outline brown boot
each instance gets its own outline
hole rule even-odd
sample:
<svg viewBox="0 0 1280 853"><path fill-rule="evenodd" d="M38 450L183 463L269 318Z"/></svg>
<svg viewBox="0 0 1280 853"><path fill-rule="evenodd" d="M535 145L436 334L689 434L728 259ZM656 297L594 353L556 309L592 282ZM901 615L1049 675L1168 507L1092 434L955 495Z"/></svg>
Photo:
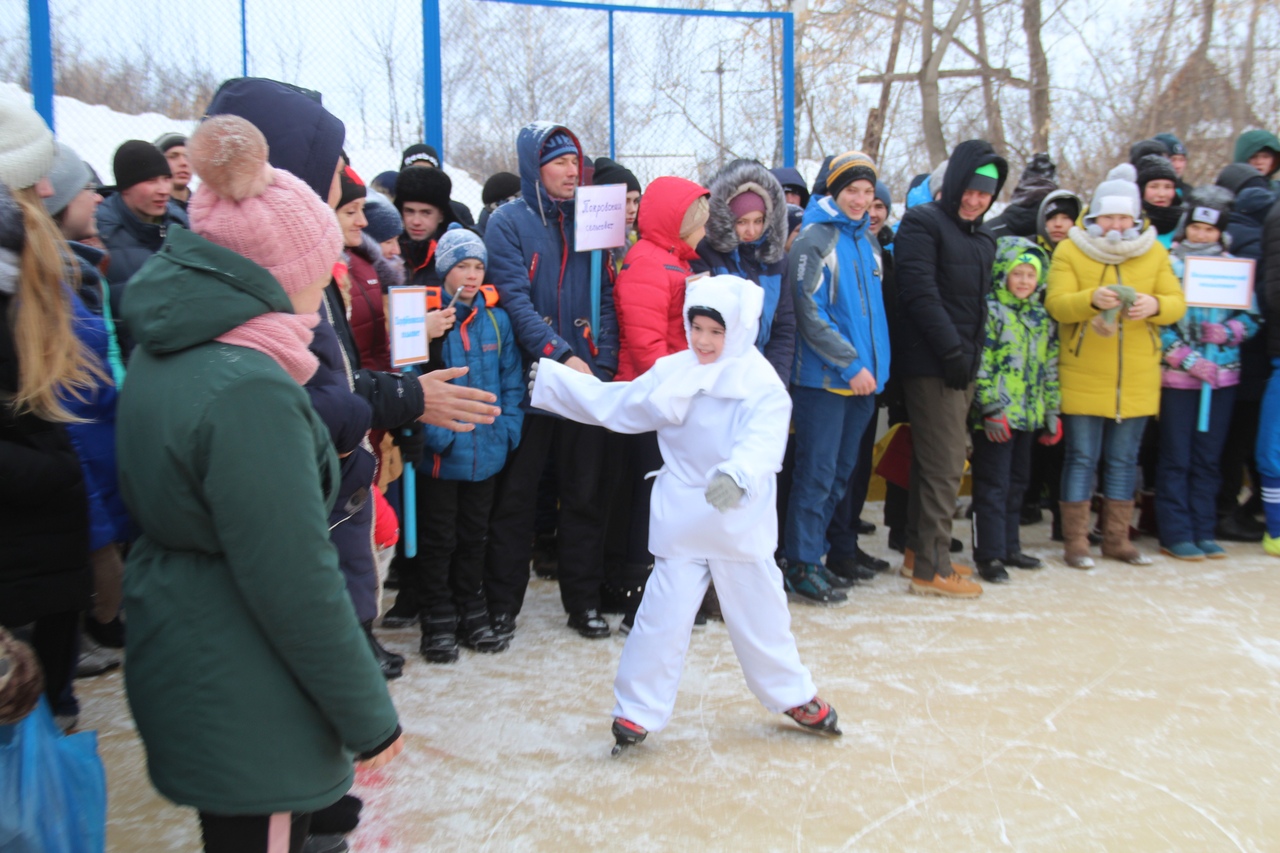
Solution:
<svg viewBox="0 0 1280 853"><path fill-rule="evenodd" d="M1064 547L1064 560L1069 567L1079 569L1092 569L1095 564L1090 555L1088 534L1089 526L1090 501L1069 502L1061 501L1060 506Z"/></svg>
<svg viewBox="0 0 1280 853"><path fill-rule="evenodd" d="M1104 556L1134 565L1150 565L1153 560L1137 550L1132 544L1129 537L1129 531L1135 505L1133 500L1125 501L1107 499L1104 503L1103 519L1102 523L1103 535L1102 552Z"/></svg>

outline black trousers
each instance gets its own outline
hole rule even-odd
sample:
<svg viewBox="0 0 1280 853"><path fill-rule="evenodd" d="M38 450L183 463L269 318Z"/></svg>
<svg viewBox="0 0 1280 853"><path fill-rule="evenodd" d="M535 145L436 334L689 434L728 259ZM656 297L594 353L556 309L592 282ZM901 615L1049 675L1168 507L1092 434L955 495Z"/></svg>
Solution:
<svg viewBox="0 0 1280 853"><path fill-rule="evenodd" d="M558 573L562 602L567 612L598 608L602 575L604 527L607 513L604 484L606 429L583 425L545 415L530 414L525 417L520 444L497 479L497 495L491 519L484 582L490 613L519 614L529 580L539 482L548 453L554 446L560 503L558 530Z"/></svg>
<svg viewBox="0 0 1280 853"><path fill-rule="evenodd" d="M645 476L662 468L663 461L655 432L631 435L609 434L607 440L609 451L610 470L606 475L610 481L610 507L605 545L605 567L633 564L652 564L653 558L648 549L648 540L653 479Z"/></svg>
<svg viewBox="0 0 1280 853"><path fill-rule="evenodd" d="M971 462L973 504L973 553L975 561L1003 560L1021 551L1019 525L1023 495L1029 479L1030 461L1034 432L1014 430L1009 441L1002 443L991 442L980 428L972 433L973 452Z"/></svg>
<svg viewBox="0 0 1280 853"><path fill-rule="evenodd" d="M205 853L274 853L278 848L271 844L278 843L280 835L287 832L289 853L301 853L311 821L311 813L271 815L245 815L225 816L199 812Z"/></svg>
<svg viewBox="0 0 1280 853"><path fill-rule="evenodd" d="M490 515L494 501L496 476L477 482L446 480L423 476L418 479L419 565L415 575L417 600L422 614L433 617L446 618L475 612L485 607L484 574Z"/></svg>

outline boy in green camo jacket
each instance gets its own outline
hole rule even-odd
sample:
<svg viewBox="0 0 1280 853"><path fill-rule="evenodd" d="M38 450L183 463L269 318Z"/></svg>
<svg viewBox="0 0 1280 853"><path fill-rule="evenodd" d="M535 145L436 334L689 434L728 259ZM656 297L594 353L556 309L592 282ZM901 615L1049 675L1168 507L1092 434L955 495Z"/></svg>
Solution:
<svg viewBox="0 0 1280 853"><path fill-rule="evenodd" d="M1048 264L1046 255L1034 242L1020 237L999 238L988 309L984 349L976 383L972 415L973 555L981 578L996 583L1008 581L1007 565L1031 570L1042 566L1041 560L1021 552L1019 533L1020 506L1028 482L1032 441L1039 430L1039 443L1050 446L1061 440L1057 326L1042 304Z"/></svg>

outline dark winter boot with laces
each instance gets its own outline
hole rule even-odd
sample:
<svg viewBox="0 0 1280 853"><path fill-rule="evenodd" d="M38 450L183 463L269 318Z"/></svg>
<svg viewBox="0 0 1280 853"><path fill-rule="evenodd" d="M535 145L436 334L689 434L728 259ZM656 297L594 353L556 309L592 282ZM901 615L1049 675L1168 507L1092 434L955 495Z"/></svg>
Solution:
<svg viewBox="0 0 1280 853"><path fill-rule="evenodd" d="M495 633L491 626L487 609L484 605L469 610L459 620L457 635L461 644L474 651L482 653L498 653L506 650L509 646L510 640Z"/></svg>
<svg viewBox="0 0 1280 853"><path fill-rule="evenodd" d="M838 605L847 602L848 598L844 592L834 589L826 580L821 566L804 563L796 563L785 566L784 571L785 589L792 599L803 603L827 606Z"/></svg>
<svg viewBox="0 0 1280 853"><path fill-rule="evenodd" d="M422 638L420 644L420 652L426 661L433 663L452 663L457 661L459 656L457 629L457 619L451 615L445 616L441 615L431 616L424 613L421 617Z"/></svg>

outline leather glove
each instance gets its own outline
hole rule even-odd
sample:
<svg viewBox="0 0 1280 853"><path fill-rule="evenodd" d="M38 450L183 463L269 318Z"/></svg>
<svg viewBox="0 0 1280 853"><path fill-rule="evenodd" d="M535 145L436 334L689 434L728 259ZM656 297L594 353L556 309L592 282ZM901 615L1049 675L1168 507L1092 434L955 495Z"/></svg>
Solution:
<svg viewBox="0 0 1280 853"><path fill-rule="evenodd" d="M1222 324L1211 322L1200 322L1200 340L1204 343L1215 345L1222 345L1228 343L1229 337L1227 328Z"/></svg>
<svg viewBox="0 0 1280 853"><path fill-rule="evenodd" d="M948 353L942 358L944 375L944 383L947 388L954 390L966 390L972 380L971 367L971 361L966 357L961 349L957 349Z"/></svg>
<svg viewBox="0 0 1280 853"><path fill-rule="evenodd" d="M1060 417L1056 414L1051 413L1046 416L1046 424L1044 430L1037 440L1040 445L1047 446L1052 446L1058 444L1061 440L1063 436L1063 426Z"/></svg>
<svg viewBox="0 0 1280 853"><path fill-rule="evenodd" d="M1205 358L1198 358L1187 371L1190 375L1208 384L1212 387L1216 387L1218 375L1218 366L1211 361Z"/></svg>
<svg viewBox="0 0 1280 853"><path fill-rule="evenodd" d="M1007 416L1002 410L983 416L983 426L987 439L996 443L1004 443L1010 440L1012 436L1012 431Z"/></svg>
<svg viewBox="0 0 1280 853"><path fill-rule="evenodd" d="M534 360L529 370L528 390L532 395L536 381L538 372L539 362Z"/></svg>
<svg viewBox="0 0 1280 853"><path fill-rule="evenodd" d="M729 475L722 472L716 474L711 480L705 492L706 501L717 510L723 513L738 506L746 492Z"/></svg>
<svg viewBox="0 0 1280 853"><path fill-rule="evenodd" d="M393 431L393 444L400 448L402 459L405 464L411 464L419 468L423 462L425 447L425 435L422 425L416 422L407 431L403 429Z"/></svg>

